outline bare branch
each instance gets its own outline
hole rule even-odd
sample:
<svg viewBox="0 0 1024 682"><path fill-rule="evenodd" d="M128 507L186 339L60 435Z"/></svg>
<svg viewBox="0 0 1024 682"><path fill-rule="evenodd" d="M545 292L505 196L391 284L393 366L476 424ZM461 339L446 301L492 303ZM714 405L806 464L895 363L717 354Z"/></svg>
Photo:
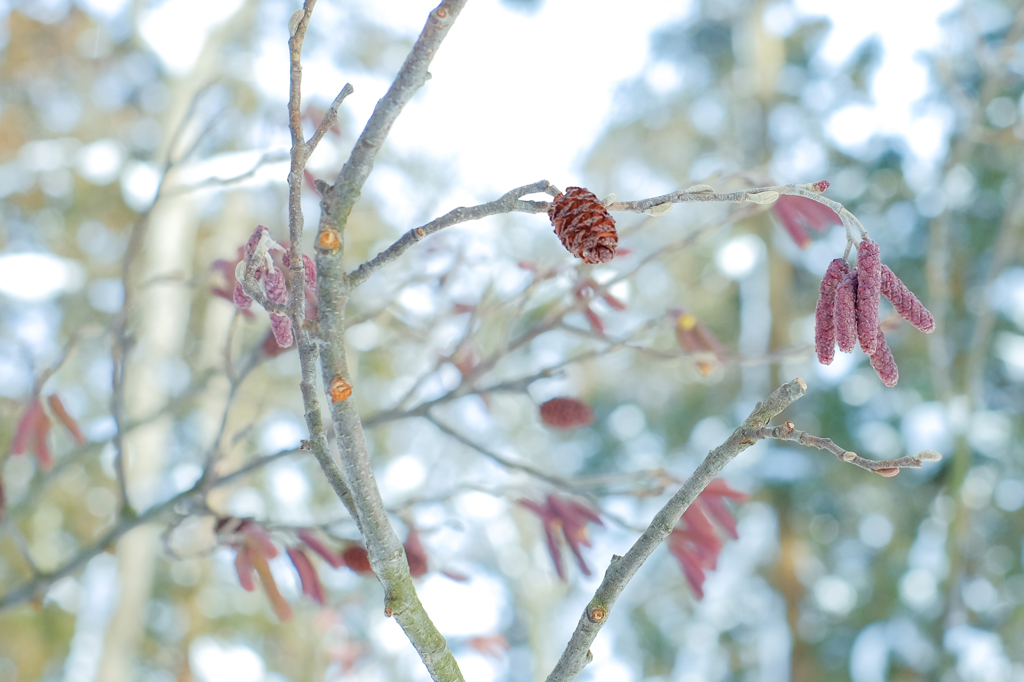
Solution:
<svg viewBox="0 0 1024 682"><path fill-rule="evenodd" d="M920 468L923 461L938 461L942 457L935 451L923 451L915 456L907 456L897 459L880 461L863 458L851 451L847 451L828 438L817 437L802 431L796 430L793 422L788 422L774 428L762 427L754 432L755 437L761 439L775 439L796 442L803 445L828 451L833 454L840 460L886 477L896 476L901 468Z"/></svg>
<svg viewBox="0 0 1024 682"><path fill-rule="evenodd" d="M335 183L322 202L321 229L328 226L343 229L352 208L361 194L361 190L373 167L375 159L394 123L406 105L429 78L428 69L433 57L468 0L445 0L431 12L421 33L387 93L378 103L358 139L348 160L339 173Z"/></svg>
<svg viewBox="0 0 1024 682"><path fill-rule="evenodd" d="M331 129L337 122L340 106L346 97L350 95L355 91L351 84L347 83L346 84L330 106L323 119L312 136L307 142L308 153L312 154L316 147L327 131Z"/></svg>
<svg viewBox="0 0 1024 682"><path fill-rule="evenodd" d="M730 461L757 441L754 432L767 425L768 421L805 394L806 386L802 380L795 379L777 388L765 401L758 403L754 410L723 444L710 453L667 504L657 513L647 529L623 557L614 556L601 584L586 608L566 648L551 674L547 677L548 682L571 680L591 661L590 646L610 614L614 602L645 561L673 530L682 514L704 489Z"/></svg>
<svg viewBox="0 0 1024 682"><path fill-rule="evenodd" d="M362 283L377 270L401 256L409 247L430 235L452 225L479 219L493 215L512 212L541 213L548 210L549 202L522 201L521 197L546 190L551 186L548 181L542 180L534 183L513 189L495 201L471 207L459 207L436 219L420 227L410 230L388 248L349 274L350 286L354 288Z"/></svg>
<svg viewBox="0 0 1024 682"><path fill-rule="evenodd" d="M576 488L571 481L563 478L546 473L524 462L518 462L502 455L484 446L474 442L462 434L442 422L432 415L427 414L426 418L438 429L455 440L489 458L505 468L522 471L534 477L571 492L577 492Z"/></svg>
<svg viewBox="0 0 1024 682"><path fill-rule="evenodd" d="M183 502L194 496L203 494L210 489L222 486L242 476L298 451L294 450L287 450L263 457L231 473L210 482L205 474L190 488L161 503L156 504L137 516L125 515L96 542L80 550L72 559L62 566L48 573L39 573L23 584L0 597L0 612L6 609L42 596L53 583L83 567L93 557L107 550L110 546L135 527L155 521L166 512Z"/></svg>

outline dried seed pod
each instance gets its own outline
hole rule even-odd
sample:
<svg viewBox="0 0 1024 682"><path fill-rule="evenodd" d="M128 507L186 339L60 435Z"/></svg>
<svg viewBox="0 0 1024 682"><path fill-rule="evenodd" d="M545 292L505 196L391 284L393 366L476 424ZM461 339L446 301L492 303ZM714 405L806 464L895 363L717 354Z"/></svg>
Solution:
<svg viewBox="0 0 1024 682"><path fill-rule="evenodd" d="M858 279L857 302L857 336L862 349L870 356L875 352L880 334L879 307L882 283L882 274L879 248L878 244L868 239L863 239L858 248L857 273Z"/></svg>
<svg viewBox="0 0 1024 682"><path fill-rule="evenodd" d="M876 349L874 353L869 355L871 365L879 377L886 386L891 387L895 386L898 380L898 369L892 354L885 339L883 332L879 329L876 335Z"/></svg>
<svg viewBox="0 0 1024 682"><path fill-rule="evenodd" d="M839 348L842 352L849 353L853 351L857 341L857 313L858 279L857 273L848 271L836 291L834 312L835 334Z"/></svg>
<svg viewBox="0 0 1024 682"><path fill-rule="evenodd" d="M919 300L893 272L889 267L883 264L881 268L881 292L892 304L897 313L919 330L926 333L931 333L935 328L935 321L931 314Z"/></svg>
<svg viewBox="0 0 1024 682"><path fill-rule="evenodd" d="M589 264L605 263L611 260L615 255L618 239L614 220L605 207L593 193L581 187L568 187L565 192L554 198L548 211L555 233L569 252Z"/></svg>
<svg viewBox="0 0 1024 682"><path fill-rule="evenodd" d="M845 276L849 274L849 268L845 260L838 258L832 261L826 271L820 284L819 295L815 313L815 343L817 356L821 364L828 365L833 361L836 341L835 304L837 291Z"/></svg>

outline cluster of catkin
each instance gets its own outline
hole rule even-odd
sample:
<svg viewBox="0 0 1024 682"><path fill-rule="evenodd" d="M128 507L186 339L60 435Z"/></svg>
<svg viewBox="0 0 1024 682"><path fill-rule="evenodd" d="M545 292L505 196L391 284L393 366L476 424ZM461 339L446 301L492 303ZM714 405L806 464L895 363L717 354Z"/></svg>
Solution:
<svg viewBox="0 0 1024 682"><path fill-rule="evenodd" d="M850 353L858 342L869 358L872 366L884 384L890 387L897 385L898 370L881 328L878 309L881 296L885 296L892 304L897 313L918 329L926 333L933 332L935 325L933 317L920 301L888 267L881 263L879 245L865 237L857 248L858 252L856 269L852 271L844 259L838 258L830 263L822 280L815 316L815 345L819 361L826 366L833 361L836 344L842 352Z"/></svg>

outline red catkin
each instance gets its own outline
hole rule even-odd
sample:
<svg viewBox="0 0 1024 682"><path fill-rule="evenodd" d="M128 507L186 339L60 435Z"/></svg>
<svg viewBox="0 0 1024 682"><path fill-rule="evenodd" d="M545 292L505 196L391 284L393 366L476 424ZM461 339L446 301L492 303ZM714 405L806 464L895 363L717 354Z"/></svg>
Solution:
<svg viewBox="0 0 1024 682"><path fill-rule="evenodd" d="M898 380L898 369L893 356L886 342L883 332L879 329L876 336L876 348L874 353L869 355L869 359L872 367L881 380L887 387L891 387L895 386Z"/></svg>
<svg viewBox="0 0 1024 682"><path fill-rule="evenodd" d="M844 278L849 272L849 268L844 259L837 258L830 263L821 281L818 300L815 313L815 343L817 356L821 364L828 365L833 361L836 341L835 307L836 293Z"/></svg>
<svg viewBox="0 0 1024 682"><path fill-rule="evenodd" d="M554 198L548 211L555 233L569 252L589 264L605 263L612 260L616 252L618 239L615 222L603 204L592 192L580 187L568 187L565 192Z"/></svg>
<svg viewBox="0 0 1024 682"><path fill-rule="evenodd" d="M836 340L841 351L847 353L852 352L857 342L857 311L858 277L856 272L848 272L844 277L842 282L836 291L835 298L834 319Z"/></svg>
<svg viewBox="0 0 1024 682"><path fill-rule="evenodd" d="M893 272L889 267L883 264L881 268L881 292L892 304L897 313L920 331L927 333L933 332L935 328L935 321L931 314L919 300Z"/></svg>
<svg viewBox="0 0 1024 682"><path fill-rule="evenodd" d="M286 286L285 275L280 269L275 266L270 269L263 282L264 289L269 300L279 304L288 304L288 292Z"/></svg>
<svg viewBox="0 0 1024 682"><path fill-rule="evenodd" d="M857 336L862 349L870 356L875 352L878 342L880 326L879 311L882 283L882 275L879 245L865 238L858 247L857 272L858 281L857 298Z"/></svg>
<svg viewBox="0 0 1024 682"><path fill-rule="evenodd" d="M270 316L271 327L275 340L280 348L288 348L293 344L294 339L291 322L287 317L271 313Z"/></svg>

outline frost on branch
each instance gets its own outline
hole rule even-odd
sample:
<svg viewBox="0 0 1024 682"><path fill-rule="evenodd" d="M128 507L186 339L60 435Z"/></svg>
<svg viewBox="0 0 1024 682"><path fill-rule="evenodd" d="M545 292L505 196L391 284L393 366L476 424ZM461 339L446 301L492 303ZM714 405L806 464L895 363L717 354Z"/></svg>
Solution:
<svg viewBox="0 0 1024 682"><path fill-rule="evenodd" d="M549 494L543 506L531 500L521 498L518 502L538 516L543 523L549 551L560 579L567 580L562 559L562 541L566 542L575 556L579 567L584 575L590 575L591 571L584 561L580 546L590 546L586 526L591 522L604 525L599 516L589 508L573 501Z"/></svg>
<svg viewBox="0 0 1024 682"><path fill-rule="evenodd" d="M565 192L555 197L551 203L548 214L556 234L569 252L589 264L607 263L615 257L618 240L615 222L602 202L591 192L581 187L568 187Z"/></svg>
<svg viewBox="0 0 1024 682"><path fill-rule="evenodd" d="M723 543L710 520L716 521L728 535L734 539L738 537L735 520L725 503L725 499L742 502L748 499L747 495L731 488L722 479L714 479L699 495L683 514L677 526L669 536L667 542L669 551L678 561L697 599L703 598L703 586L706 571L715 568Z"/></svg>

